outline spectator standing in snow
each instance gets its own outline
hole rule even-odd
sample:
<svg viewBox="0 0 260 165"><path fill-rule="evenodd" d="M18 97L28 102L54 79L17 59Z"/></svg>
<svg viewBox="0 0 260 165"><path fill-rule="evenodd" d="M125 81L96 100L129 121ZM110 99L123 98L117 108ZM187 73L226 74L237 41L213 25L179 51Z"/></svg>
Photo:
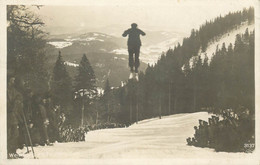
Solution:
<svg viewBox="0 0 260 165"><path fill-rule="evenodd" d="M17 147L18 149L19 128L19 124L23 123L22 111L23 105L23 98L21 94L15 89L14 85L15 81L15 77L11 76L9 79L8 83L7 92L7 146L8 158L12 158L10 159L16 158L20 158L20 157L16 152Z"/></svg>
<svg viewBox="0 0 260 165"><path fill-rule="evenodd" d="M51 98L47 93L46 97L46 101L45 106L47 114L49 121L49 125L48 129L50 137L51 142L60 141L59 136L59 131L58 127L57 118L54 107L53 108Z"/></svg>
<svg viewBox="0 0 260 165"><path fill-rule="evenodd" d="M38 105L37 110L38 123L37 125L39 126L40 132L42 138L41 143L42 145L47 144L47 145L51 144L49 142L48 130L49 120L47 116L46 107L45 109L46 99L39 96L38 95L37 102Z"/></svg>

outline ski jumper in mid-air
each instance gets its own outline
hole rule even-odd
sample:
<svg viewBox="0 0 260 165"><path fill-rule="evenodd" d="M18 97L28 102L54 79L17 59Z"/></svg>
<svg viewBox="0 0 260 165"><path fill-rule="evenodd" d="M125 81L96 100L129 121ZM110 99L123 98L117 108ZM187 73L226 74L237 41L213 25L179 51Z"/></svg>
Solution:
<svg viewBox="0 0 260 165"><path fill-rule="evenodd" d="M140 66L139 57L141 44L140 35L144 36L145 34L143 31L137 28L137 24L136 23L132 23L134 24L131 24L131 28L123 32L122 36L125 37L128 35L128 41L127 41L129 57L129 63L130 71L131 71L129 79L131 79L135 76L138 81L138 67ZM132 56L135 55L135 58ZM135 71L134 69L135 67Z"/></svg>

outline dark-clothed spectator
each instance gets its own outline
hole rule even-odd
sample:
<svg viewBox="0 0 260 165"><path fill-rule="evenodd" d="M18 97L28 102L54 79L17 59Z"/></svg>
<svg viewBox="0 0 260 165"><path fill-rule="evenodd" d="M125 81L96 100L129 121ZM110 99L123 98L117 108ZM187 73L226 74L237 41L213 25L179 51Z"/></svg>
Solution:
<svg viewBox="0 0 260 165"><path fill-rule="evenodd" d="M46 101L47 100L42 97L38 96L36 96L35 101L36 105L35 110L36 112L34 121L36 129L37 127L41 136L41 139L39 143L42 145L46 144L48 145L50 144L49 140L48 131L49 120L47 116L46 108L45 107Z"/></svg>
<svg viewBox="0 0 260 165"><path fill-rule="evenodd" d="M23 122L22 110L23 108L23 99L21 93L20 93L15 89L14 85L15 81L15 77L11 77L8 82L7 93L7 148L8 158L17 158L21 157L16 153L16 151L18 147L19 127L19 124L22 124Z"/></svg>
<svg viewBox="0 0 260 165"><path fill-rule="evenodd" d="M51 142L60 141L59 132L57 117L55 111L54 107L52 105L51 99L52 98L48 97L46 99L45 109L46 108L47 115L49 120L49 124L48 129L50 140Z"/></svg>

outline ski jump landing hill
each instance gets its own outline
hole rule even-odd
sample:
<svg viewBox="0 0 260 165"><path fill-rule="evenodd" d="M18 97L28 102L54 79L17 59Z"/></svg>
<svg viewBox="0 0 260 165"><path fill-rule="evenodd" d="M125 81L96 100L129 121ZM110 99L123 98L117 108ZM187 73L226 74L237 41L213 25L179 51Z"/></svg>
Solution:
<svg viewBox="0 0 260 165"><path fill-rule="evenodd" d="M136 124L134 124L127 128L106 129L93 131L86 133L85 142L55 143L54 146L41 146L35 147L36 156L40 159L108 159L152 159L184 158L186 159L191 158L195 159L199 158L212 159L224 158L237 159L249 159L254 155L243 153L236 153L216 152L212 149L206 148L202 148L186 145L186 138L194 135L194 126L198 124L198 119L207 120L210 115L206 112L196 112L198 113L184 114L179 114L163 117L162 119L156 118L141 121ZM26 158L33 159L32 154L25 154L26 148L17 152Z"/></svg>

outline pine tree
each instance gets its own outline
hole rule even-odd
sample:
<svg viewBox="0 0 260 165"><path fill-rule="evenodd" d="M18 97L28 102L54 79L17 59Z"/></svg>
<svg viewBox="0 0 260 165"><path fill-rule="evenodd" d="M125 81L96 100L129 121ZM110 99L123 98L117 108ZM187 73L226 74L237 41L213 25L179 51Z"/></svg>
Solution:
<svg viewBox="0 0 260 165"><path fill-rule="evenodd" d="M90 64L88 59L84 53L80 63L78 71L79 71L77 76L76 77L76 83L75 87L76 97L81 99L81 125L83 125L86 111L86 107L89 107L90 109L90 105L97 95L97 90L95 85L96 81L94 72Z"/></svg>
<svg viewBox="0 0 260 165"><path fill-rule="evenodd" d="M77 91L81 90L85 90L88 94L91 97L96 94L96 87L95 85L96 81L94 72L90 64L88 58L87 60L86 54L83 54L83 56L80 63L77 78L76 76L76 81L75 90Z"/></svg>
<svg viewBox="0 0 260 165"><path fill-rule="evenodd" d="M53 98L53 102L58 105L62 105L60 106L67 112L65 113L69 113L68 110L70 108L72 101L72 82L70 77L66 69L66 67L62 58L61 53L59 50L59 54L53 70L53 74L51 82L51 90Z"/></svg>

